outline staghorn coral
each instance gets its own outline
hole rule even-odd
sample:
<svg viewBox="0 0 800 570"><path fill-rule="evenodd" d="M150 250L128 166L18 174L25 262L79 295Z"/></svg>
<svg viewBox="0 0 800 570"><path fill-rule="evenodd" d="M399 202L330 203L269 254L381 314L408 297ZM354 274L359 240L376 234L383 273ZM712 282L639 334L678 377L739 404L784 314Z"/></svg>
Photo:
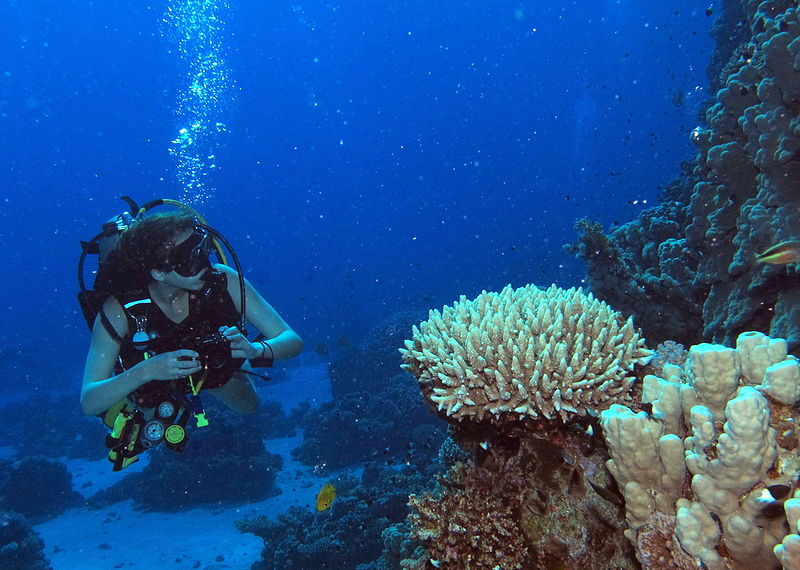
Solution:
<svg viewBox="0 0 800 570"><path fill-rule="evenodd" d="M607 305L579 289L562 290L554 285L545 290L528 285L517 289L507 286L499 293L483 292L472 302L463 296L452 306L445 306L442 311L431 311L428 320L413 328L413 336L401 351L406 368L416 376L423 392L439 411L458 420L487 418L493 422L527 418L567 419L588 409L602 409L615 402L628 400L635 365L647 362L651 355L630 319L626 320Z"/></svg>

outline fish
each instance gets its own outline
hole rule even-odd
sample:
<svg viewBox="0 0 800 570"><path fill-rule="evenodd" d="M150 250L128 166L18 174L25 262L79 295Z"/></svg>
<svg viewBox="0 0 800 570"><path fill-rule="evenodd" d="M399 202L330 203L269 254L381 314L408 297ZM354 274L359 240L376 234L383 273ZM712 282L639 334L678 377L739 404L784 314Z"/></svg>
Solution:
<svg viewBox="0 0 800 570"><path fill-rule="evenodd" d="M336 487L329 482L321 488L316 497L316 511L324 511L329 509L336 496Z"/></svg>
<svg viewBox="0 0 800 570"><path fill-rule="evenodd" d="M784 506L785 501L790 498L792 489L790 486L782 484L775 484L764 488L756 499L757 504L761 506L759 515L768 519L773 519L781 517L785 515Z"/></svg>
<svg viewBox="0 0 800 570"><path fill-rule="evenodd" d="M783 265L800 262L800 241L794 240L789 240L780 243L769 248L762 253L757 255L756 260L758 262L773 265Z"/></svg>
<svg viewBox="0 0 800 570"><path fill-rule="evenodd" d="M607 501L618 506L622 506L625 504L623 498L617 493L609 489L600 486L593 482L588 476L584 476L584 479L587 481L597 494Z"/></svg>
<svg viewBox="0 0 800 570"><path fill-rule="evenodd" d="M766 489L775 500L784 500L788 498L792 490L790 486L782 484L775 484L767 487Z"/></svg>

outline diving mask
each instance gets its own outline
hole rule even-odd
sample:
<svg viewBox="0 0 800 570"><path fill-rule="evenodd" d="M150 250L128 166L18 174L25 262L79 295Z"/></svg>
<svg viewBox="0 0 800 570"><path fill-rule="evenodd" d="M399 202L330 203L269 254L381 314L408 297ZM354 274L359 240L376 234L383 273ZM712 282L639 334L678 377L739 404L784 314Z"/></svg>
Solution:
<svg viewBox="0 0 800 570"><path fill-rule="evenodd" d="M168 257L169 267L179 275L186 277L191 277L196 275L204 269L210 267L210 253L212 245L212 240L207 231L201 227L195 226L194 230L191 236L173 248L170 252Z"/></svg>

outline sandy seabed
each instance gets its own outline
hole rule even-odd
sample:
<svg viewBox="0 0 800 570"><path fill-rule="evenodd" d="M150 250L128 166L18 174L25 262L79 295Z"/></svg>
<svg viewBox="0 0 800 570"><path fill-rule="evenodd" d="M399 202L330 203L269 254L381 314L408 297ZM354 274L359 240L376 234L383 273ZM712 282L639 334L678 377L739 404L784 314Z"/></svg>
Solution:
<svg viewBox="0 0 800 570"><path fill-rule="evenodd" d="M263 514L272 518L294 505L312 508L319 488L332 477L330 473L323 477L315 475L313 467L299 464L291 457L291 450L301 445L302 435L288 438L274 439L265 441L268 451L284 456L284 467L278 474L276 485L282 491L278 496L256 503L193 509L175 513L142 512L134 510L132 501L127 501L102 509L74 508L57 518L35 526L45 543L45 553L55 570L135 568L140 569L166 568L173 569L248 569L252 563L260 559L262 540L254 535L241 533L235 528L234 521ZM325 364L317 363L290 370L288 379L261 387L261 398L280 400L287 412L306 400L316 407L331 398ZM113 484L122 475L112 472L108 461L89 462L62 458L72 473L74 487L87 496ZM142 460L128 469L141 469Z"/></svg>

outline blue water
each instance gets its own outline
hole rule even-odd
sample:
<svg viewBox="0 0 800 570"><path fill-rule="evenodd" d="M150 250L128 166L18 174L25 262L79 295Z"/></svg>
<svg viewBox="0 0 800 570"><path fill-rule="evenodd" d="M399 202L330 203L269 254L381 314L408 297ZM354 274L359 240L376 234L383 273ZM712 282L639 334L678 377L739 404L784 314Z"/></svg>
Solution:
<svg viewBox="0 0 800 570"><path fill-rule="evenodd" d="M243 0L230 3L221 44L235 89L233 101L217 110L227 129L216 142L216 167L205 176L212 196L198 206L237 248L247 275L311 345L344 335L357 340L373 323L399 309L439 307L463 294L525 283L580 285L585 269L560 248L576 237L572 223L587 215L606 224L626 222L654 201L693 151L688 139L705 92L711 18L694 2L552 2L335 2L278 3ZM176 97L183 84L182 63L161 23L165 2L5 0L0 5L0 237L6 260L0 342L27 366L38 366L37 385L77 386L87 332L74 300L78 241L93 236L102 222L124 207L117 197L129 194L139 201L183 195L168 147L176 135ZM24 389L17 378L3 375L9 390Z"/></svg>

